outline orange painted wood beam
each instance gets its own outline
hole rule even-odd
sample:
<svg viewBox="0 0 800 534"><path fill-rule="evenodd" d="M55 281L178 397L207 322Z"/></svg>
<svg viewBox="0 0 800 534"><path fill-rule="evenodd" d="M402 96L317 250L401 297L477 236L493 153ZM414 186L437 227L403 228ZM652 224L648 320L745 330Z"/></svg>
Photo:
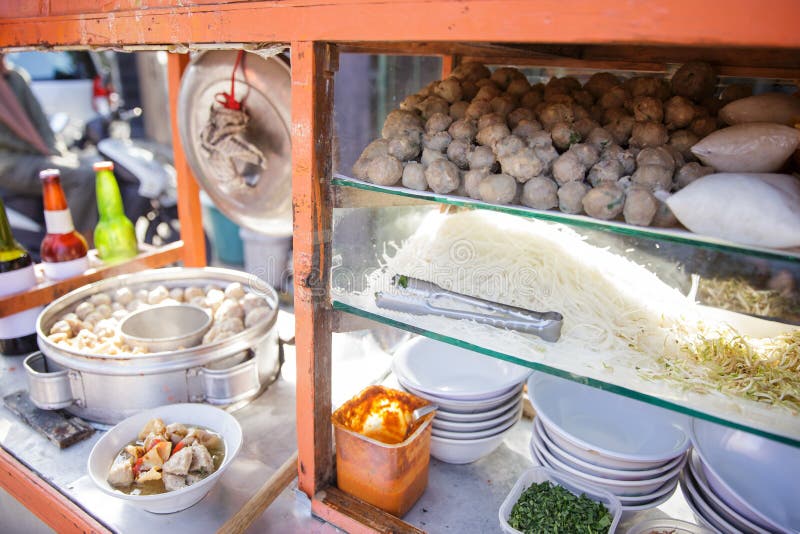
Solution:
<svg viewBox="0 0 800 534"><path fill-rule="evenodd" d="M444 41L639 44L692 46L726 46L800 48L800 31L796 28L800 15L800 2L794 0L612 0L604 2L593 0L416 0L389 2L382 0L281 0L219 3L124 0L100 3L89 0L43 0L40 5L21 9L17 0L0 0L0 47L34 45L99 45L245 42L289 42L299 37L311 41Z"/></svg>
<svg viewBox="0 0 800 534"><path fill-rule="evenodd" d="M296 400L298 455L298 487L310 497L331 482L333 475L333 441L331 425L331 336L332 314L329 292L331 254L332 202L330 188L332 157L333 79L336 68L336 50L330 45L306 41L291 42L292 110L292 196L294 216L293 241L295 335L296 351Z"/></svg>
<svg viewBox="0 0 800 534"><path fill-rule="evenodd" d="M202 219L202 210L199 197L199 187L188 164L180 139L177 114L179 89L181 77L189 62L189 54L169 54L168 61L168 85L174 164L177 174L178 212L180 223L180 235L184 244L183 251L183 262L186 267L202 267L206 265L206 251Z"/></svg>
<svg viewBox="0 0 800 534"><path fill-rule="evenodd" d="M60 534L83 533L107 533L111 531L70 500L47 483L0 447L0 486L35 515L55 531ZM0 525L0 531L4 530Z"/></svg>

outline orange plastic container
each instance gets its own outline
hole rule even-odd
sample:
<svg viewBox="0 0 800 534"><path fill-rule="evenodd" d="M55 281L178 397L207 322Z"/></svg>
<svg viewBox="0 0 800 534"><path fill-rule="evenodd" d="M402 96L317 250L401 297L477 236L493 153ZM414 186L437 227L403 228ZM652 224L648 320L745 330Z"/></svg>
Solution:
<svg viewBox="0 0 800 534"><path fill-rule="evenodd" d="M409 429L408 422L414 409L429 404L427 400L399 391L379 386L370 386L335 411L332 417L336 442L337 482L338 488L398 517L406 513L421 496L427 485L430 453L431 423L434 413L428 414Z"/></svg>

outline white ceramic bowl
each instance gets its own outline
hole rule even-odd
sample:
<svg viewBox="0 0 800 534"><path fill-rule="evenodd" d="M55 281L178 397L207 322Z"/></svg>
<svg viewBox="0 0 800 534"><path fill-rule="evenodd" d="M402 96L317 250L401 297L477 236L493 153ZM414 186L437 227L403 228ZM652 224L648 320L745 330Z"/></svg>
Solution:
<svg viewBox="0 0 800 534"><path fill-rule="evenodd" d="M713 510L711 506L705 501L703 496L695 485L689 474L684 472L681 477L681 488L686 502L692 510L698 521L719 532L726 533L735 533L740 531Z"/></svg>
<svg viewBox="0 0 800 534"><path fill-rule="evenodd" d="M497 416L483 421L468 422L452 421L440 419L438 409L435 417L432 422L432 427L439 430L459 432L473 432L485 430L499 426L506 421L514 416L517 412L521 410L522 402L521 398L506 410Z"/></svg>
<svg viewBox="0 0 800 534"><path fill-rule="evenodd" d="M800 509L798 497L800 493L800 449L748 433L701 420L695 419L692 423L693 442L702 461L703 471L712 491L734 509L753 522L767 529L785 533L800 532Z"/></svg>
<svg viewBox="0 0 800 534"><path fill-rule="evenodd" d="M208 405L184 403L168 405L138 413L118 423L99 439L89 455L88 464L89 475L100 490L109 495L126 501L132 505L150 512L162 514L176 512L187 508L198 502L210 491L239 452L242 441L242 430L236 419L225 411ZM179 490L155 495L131 495L120 492L108 484L107 476L114 459L124 447L134 440L144 425L152 418L161 418L166 424L179 423L202 426L220 434L225 444L225 456L218 470L195 484Z"/></svg>
<svg viewBox="0 0 800 534"><path fill-rule="evenodd" d="M513 426L521 418L522 412L521 406L517 411L513 413L495 426L484 430L471 432L451 431L436 428L432 427L432 436L447 438L457 440L470 440L479 439L492 436L498 433L504 432Z"/></svg>
<svg viewBox="0 0 800 534"><path fill-rule="evenodd" d="M629 510L641 506L645 509L651 508L669 499L674 492L678 484L678 478L676 477L668 481L650 494L628 496L616 495L625 510ZM530 444L530 453L534 464L544 466L560 472L557 468L548 465L547 463L535 448L532 441Z"/></svg>
<svg viewBox="0 0 800 534"><path fill-rule="evenodd" d="M498 407L487 411L481 411L474 413L466 413L452 412L444 409L440 406L437 411L435 420L441 421L458 422L479 422L494 419L506 412L510 411L515 407L522 402L522 396L518 395L511 398Z"/></svg>
<svg viewBox="0 0 800 534"><path fill-rule="evenodd" d="M609 529L609 533L615 532L622 513L621 505L615 496L600 488L594 487L582 481L568 475L554 471L545 467L534 467L524 472L517 481L508 495L501 505L498 514L503 531L510 534L522 534L508 524L508 519L514 506L523 492L534 483L550 482L563 487L575 495L584 494L592 500L600 502L605 505L612 517L612 523Z"/></svg>
<svg viewBox="0 0 800 534"><path fill-rule="evenodd" d="M417 390L440 397L456 400L472 400L493 399L526 380L531 373L531 369L428 338L418 337L403 344L397 351L392 361L392 371L405 383Z"/></svg>
<svg viewBox="0 0 800 534"><path fill-rule="evenodd" d="M684 465L678 464L671 470L655 478L648 480L614 480L585 473L568 465L554 457L546 447L535 432L532 437L533 451L539 454L538 458L549 467L576 477L587 482L602 488L618 496L638 496L649 495L661 488L664 484L676 478Z"/></svg>
<svg viewBox="0 0 800 534"><path fill-rule="evenodd" d="M534 422L534 432L544 444L551 454L564 463L587 474L618 480L652 480L671 470L683 461L683 455L678 456L671 461L656 468L641 470L625 470L602 467L583 460L561 449L552 441L544 430L540 419L536 418Z"/></svg>
<svg viewBox="0 0 800 534"><path fill-rule="evenodd" d="M495 409L505 404L511 399L521 395L523 384L521 384L501 396L494 399L466 401L462 400L455 400L439 397L420 391L405 383L398 377L398 381L402 388L413 394L431 401L443 409L451 412L462 413L477 413Z"/></svg>
<svg viewBox="0 0 800 534"><path fill-rule="evenodd" d="M769 534L768 531L760 527L732 508L714 493L709 486L702 469L702 463L696 449L693 449L690 454L687 466L684 470L684 475L689 483L696 489L705 504L709 506L720 516L727 522L742 531L760 534Z"/></svg>
<svg viewBox="0 0 800 534"><path fill-rule="evenodd" d="M507 432L502 432L489 437L473 440L456 440L434 436L431 436L430 452L433 457L444 462L452 464L466 464L474 462L492 453L495 449L501 445Z"/></svg>
<svg viewBox="0 0 800 534"><path fill-rule="evenodd" d="M649 534L653 532L668 532L672 534L714 534L714 531L698 525L684 521L668 518L659 518L646 520L636 524L627 530L626 534Z"/></svg>
<svg viewBox="0 0 800 534"><path fill-rule="evenodd" d="M687 418L679 414L641 402L564 379L536 372L528 381L529 396L537 414L542 420L549 436L559 447L589 462L606 467L620 469L645 469L656 468L682 454L688 449L690 442L686 429Z"/></svg>

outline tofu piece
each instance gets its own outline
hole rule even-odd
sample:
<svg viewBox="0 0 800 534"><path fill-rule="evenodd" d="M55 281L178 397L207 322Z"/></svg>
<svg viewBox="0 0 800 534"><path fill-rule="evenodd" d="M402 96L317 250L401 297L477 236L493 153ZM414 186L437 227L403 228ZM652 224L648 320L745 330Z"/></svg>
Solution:
<svg viewBox="0 0 800 534"><path fill-rule="evenodd" d="M166 491L174 491L182 488L187 486L186 477L165 472L162 474L162 478Z"/></svg>
<svg viewBox="0 0 800 534"><path fill-rule="evenodd" d="M134 479L132 466L129 460L118 457L112 465L107 478L108 483L113 486L128 486L133 483Z"/></svg>
<svg viewBox="0 0 800 534"><path fill-rule="evenodd" d="M196 483L205 478L205 476L198 474L188 473L185 478L186 481L186 485L189 486Z"/></svg>
<svg viewBox="0 0 800 534"><path fill-rule="evenodd" d="M185 447L173 454L163 465L163 472L175 475L186 475L193 461L193 454L192 449L188 447Z"/></svg>
<svg viewBox="0 0 800 534"><path fill-rule="evenodd" d="M162 473L158 469L154 468L146 471L141 471L136 481L138 483L143 483L149 481L156 481L162 479Z"/></svg>
<svg viewBox="0 0 800 534"><path fill-rule="evenodd" d="M213 459L212 459L211 455L206 447L198 443L194 443L191 447L192 457L191 464L188 471L197 472L210 473L214 471Z"/></svg>

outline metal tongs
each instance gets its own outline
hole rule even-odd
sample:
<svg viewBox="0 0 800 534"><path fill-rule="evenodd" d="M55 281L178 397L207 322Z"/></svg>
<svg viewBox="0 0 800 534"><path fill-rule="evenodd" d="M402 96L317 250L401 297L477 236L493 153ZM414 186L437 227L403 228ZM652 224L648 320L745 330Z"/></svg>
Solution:
<svg viewBox="0 0 800 534"><path fill-rule="evenodd" d="M375 292L376 305L380 308L418 315L437 315L457 319L469 319L477 322L494 326L533 334L548 342L555 342L560 338L563 316L557 312L536 312L517 307L504 305L478 298L467 296L447 290L433 283L401 275L395 275L391 280L397 291L391 292Z"/></svg>

